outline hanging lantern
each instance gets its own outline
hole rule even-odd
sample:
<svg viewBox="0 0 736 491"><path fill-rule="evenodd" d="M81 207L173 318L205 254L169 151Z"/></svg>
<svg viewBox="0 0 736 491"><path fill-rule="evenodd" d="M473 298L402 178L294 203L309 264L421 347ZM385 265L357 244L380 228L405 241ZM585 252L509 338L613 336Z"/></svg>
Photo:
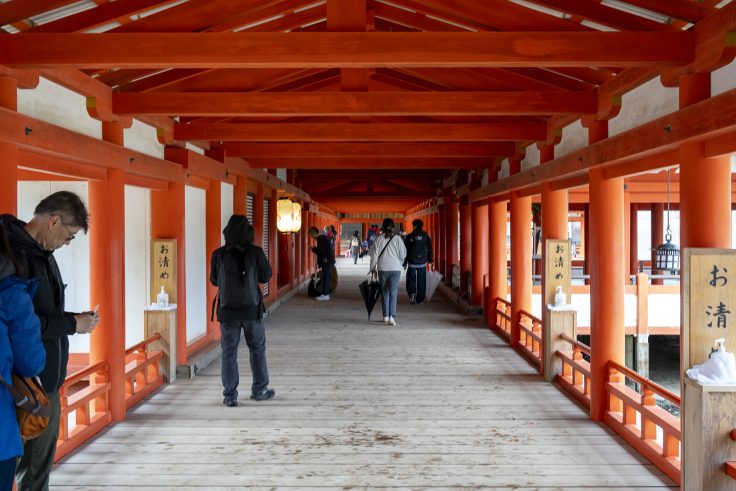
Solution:
<svg viewBox="0 0 736 491"><path fill-rule="evenodd" d="M675 274L679 273L680 267L680 251L677 245L671 242L672 236L669 222L670 204L670 185L669 168L667 171L667 225L665 237L666 242L658 246L655 250L655 263L652 268L664 272L668 272Z"/></svg>
<svg viewBox="0 0 736 491"><path fill-rule="evenodd" d="M297 201L293 201L292 218L292 227L291 232L299 232L301 228L302 222L302 209L301 204Z"/></svg>
<svg viewBox="0 0 736 491"><path fill-rule="evenodd" d="M293 221L293 203L287 198L277 200L277 228L281 233L291 233L294 226Z"/></svg>

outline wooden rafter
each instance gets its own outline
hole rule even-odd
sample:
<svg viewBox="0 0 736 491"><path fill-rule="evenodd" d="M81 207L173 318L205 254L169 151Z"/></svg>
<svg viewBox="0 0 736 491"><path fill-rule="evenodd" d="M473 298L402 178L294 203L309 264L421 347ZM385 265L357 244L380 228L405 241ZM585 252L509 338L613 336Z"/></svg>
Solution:
<svg viewBox="0 0 736 491"><path fill-rule="evenodd" d="M340 142L298 143L255 143L225 142L224 147L227 155L243 157L247 159L264 157L269 158L277 157L292 158L345 157L349 158L374 157L474 157L509 156L515 152L515 144L508 142L423 142L419 143L405 142L346 143Z"/></svg>
<svg viewBox="0 0 736 491"><path fill-rule="evenodd" d="M80 34L21 34L0 37L0 63L12 66L40 67L63 66L94 68L216 68L321 67L360 68L380 66L411 67L475 67L638 66L656 65L665 66L686 65L694 60L695 38L692 32L538 32L532 34L519 32L378 33L336 33L265 33L149 34L99 34L92 36Z"/></svg>

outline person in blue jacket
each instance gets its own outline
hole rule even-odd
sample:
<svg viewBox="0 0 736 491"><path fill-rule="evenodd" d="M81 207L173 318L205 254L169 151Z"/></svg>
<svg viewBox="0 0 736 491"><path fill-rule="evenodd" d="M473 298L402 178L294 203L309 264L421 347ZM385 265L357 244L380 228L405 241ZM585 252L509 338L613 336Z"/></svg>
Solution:
<svg viewBox="0 0 736 491"><path fill-rule="evenodd" d="M35 284L20 279L15 276L16 271L6 239L4 230L0 226L0 374L5 381L12 384L11 374L16 373L21 376L30 377L38 375L45 366L45 350L41 340L40 321L34 313L32 298L35 288ZM23 447L16 417L16 407L11 395L4 387L0 386L0 490L9 490L13 487L17 458L23 454Z"/></svg>

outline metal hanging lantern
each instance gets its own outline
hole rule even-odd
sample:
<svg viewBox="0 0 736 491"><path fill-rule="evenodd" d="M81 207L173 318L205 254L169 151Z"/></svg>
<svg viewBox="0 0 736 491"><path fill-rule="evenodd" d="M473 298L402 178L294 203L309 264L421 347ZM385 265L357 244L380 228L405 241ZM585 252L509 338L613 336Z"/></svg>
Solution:
<svg viewBox="0 0 736 491"><path fill-rule="evenodd" d="M669 220L670 210L670 177L668 168L667 173L667 226L665 236L665 243L658 246L655 250L655 260L654 269L661 271L668 271L673 274L679 273L680 269L680 251L678 246L671 242L672 236Z"/></svg>

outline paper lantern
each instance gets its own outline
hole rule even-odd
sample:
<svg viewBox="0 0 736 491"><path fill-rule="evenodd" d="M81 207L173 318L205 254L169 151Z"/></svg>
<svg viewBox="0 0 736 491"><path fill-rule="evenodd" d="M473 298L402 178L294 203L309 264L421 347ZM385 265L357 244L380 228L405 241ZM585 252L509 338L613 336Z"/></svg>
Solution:
<svg viewBox="0 0 736 491"><path fill-rule="evenodd" d="M292 221L292 232L299 232L301 228L302 222L302 211L301 204L297 201L293 202Z"/></svg>
<svg viewBox="0 0 736 491"><path fill-rule="evenodd" d="M281 232L285 233L292 232L293 226L293 203L288 199L281 199L277 201L277 229Z"/></svg>

